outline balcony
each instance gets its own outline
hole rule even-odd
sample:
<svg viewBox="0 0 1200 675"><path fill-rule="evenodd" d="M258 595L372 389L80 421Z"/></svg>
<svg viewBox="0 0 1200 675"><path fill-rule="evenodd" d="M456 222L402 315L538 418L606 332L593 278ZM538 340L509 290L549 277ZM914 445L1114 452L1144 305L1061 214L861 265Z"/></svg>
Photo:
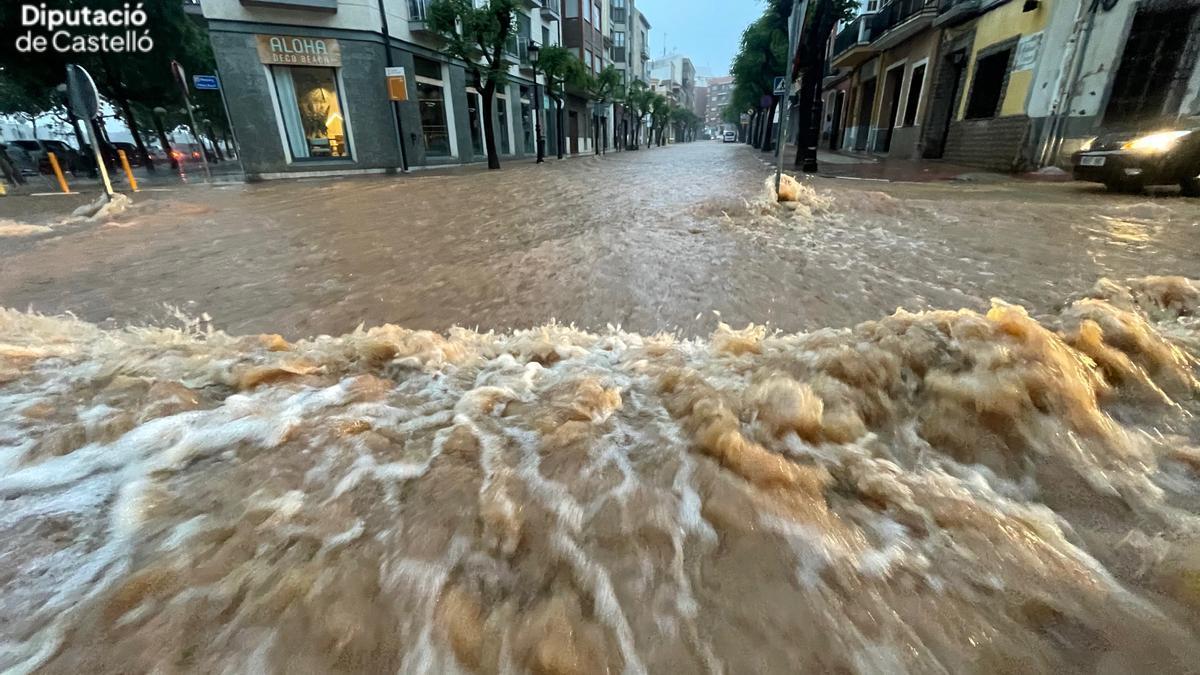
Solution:
<svg viewBox="0 0 1200 675"><path fill-rule="evenodd" d="M530 39L526 37L512 36L506 43L502 56L504 60L514 65L519 65L523 68L532 68L529 57L528 50Z"/></svg>
<svg viewBox="0 0 1200 675"><path fill-rule="evenodd" d="M938 14L932 23L936 27L952 27L963 23L979 14L982 7L982 0L942 0L938 10Z"/></svg>
<svg viewBox="0 0 1200 675"><path fill-rule="evenodd" d="M898 45L931 26L938 12L938 0L892 0L871 17L872 48L877 51L889 49Z"/></svg>
<svg viewBox="0 0 1200 675"><path fill-rule="evenodd" d="M560 21L560 0L541 0L541 16L544 21Z"/></svg>
<svg viewBox="0 0 1200 675"><path fill-rule="evenodd" d="M327 12L337 12L337 0L241 0L241 4L245 6L270 8L279 9L289 9L312 10Z"/></svg>
<svg viewBox="0 0 1200 675"><path fill-rule="evenodd" d="M430 32L428 25L428 18L429 6L432 0L408 0L410 28L413 32Z"/></svg>
<svg viewBox="0 0 1200 675"><path fill-rule="evenodd" d="M613 7L611 10L611 22L614 23L622 24L626 23L626 8L622 7Z"/></svg>
<svg viewBox="0 0 1200 675"><path fill-rule="evenodd" d="M834 52L831 61L831 66L851 68L869 59L876 50L871 43L872 37L872 15L867 14L860 16L852 21L836 35L834 45Z"/></svg>

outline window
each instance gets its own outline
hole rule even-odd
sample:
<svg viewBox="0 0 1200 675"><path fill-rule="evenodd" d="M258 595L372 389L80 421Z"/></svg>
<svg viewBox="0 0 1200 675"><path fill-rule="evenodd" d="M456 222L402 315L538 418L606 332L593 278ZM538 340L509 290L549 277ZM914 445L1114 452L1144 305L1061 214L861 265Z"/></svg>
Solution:
<svg viewBox="0 0 1200 675"><path fill-rule="evenodd" d="M970 96L964 118L971 119L995 117L998 113L1007 79L1007 73L1012 49L1008 48L977 58Z"/></svg>
<svg viewBox="0 0 1200 675"><path fill-rule="evenodd" d="M920 65L913 69L910 78L908 93L902 127L914 126L917 116L924 76L926 69L926 65Z"/></svg>
<svg viewBox="0 0 1200 675"><path fill-rule="evenodd" d="M414 61L414 70L416 77L417 100L420 114L424 147L428 156L452 157L449 135L446 101L441 74L441 63L415 56Z"/></svg>
<svg viewBox="0 0 1200 675"><path fill-rule="evenodd" d="M542 26L542 39L541 46L550 46L550 31L548 26Z"/></svg>
<svg viewBox="0 0 1200 675"><path fill-rule="evenodd" d="M566 18L580 18L580 0L564 0L564 11L563 16Z"/></svg>
<svg viewBox="0 0 1200 675"><path fill-rule="evenodd" d="M592 6L593 8L593 22L597 30L601 30L602 18L602 6L598 1L594 1Z"/></svg>
<svg viewBox="0 0 1200 675"><path fill-rule="evenodd" d="M503 97L497 96L495 100L498 111L499 133L499 147L498 151L503 154L507 154L511 153L507 98Z"/></svg>
<svg viewBox="0 0 1200 675"><path fill-rule="evenodd" d="M332 68L274 66L272 70L285 132L292 157L297 160L343 158L350 158L347 135L337 84L336 71Z"/></svg>
<svg viewBox="0 0 1200 675"><path fill-rule="evenodd" d="M520 87L521 107L521 119L523 134L523 147L525 153L530 154L535 152L534 126L532 113L530 88L526 86Z"/></svg>
<svg viewBox="0 0 1200 675"><path fill-rule="evenodd" d="M611 9L612 13L611 21L615 23L625 23L626 19L626 13L625 0L612 0Z"/></svg>
<svg viewBox="0 0 1200 675"><path fill-rule="evenodd" d="M613 43L614 47L625 47L625 33L622 31L614 31L612 35L613 39Z"/></svg>
<svg viewBox="0 0 1200 675"><path fill-rule="evenodd" d="M593 56L591 50L585 50L585 54L584 63L588 71L593 71Z"/></svg>
<svg viewBox="0 0 1200 675"><path fill-rule="evenodd" d="M481 120L482 100L480 96L472 89L468 89L467 102L469 124L473 150L474 155L482 157L485 153L483 143Z"/></svg>

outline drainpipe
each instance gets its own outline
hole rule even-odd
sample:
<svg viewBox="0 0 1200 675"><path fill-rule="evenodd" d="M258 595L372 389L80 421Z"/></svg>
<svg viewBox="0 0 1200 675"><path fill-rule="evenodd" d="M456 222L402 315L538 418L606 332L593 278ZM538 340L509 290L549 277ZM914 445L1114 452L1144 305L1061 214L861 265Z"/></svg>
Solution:
<svg viewBox="0 0 1200 675"><path fill-rule="evenodd" d="M1038 166L1043 167L1054 163L1062 144L1064 122L1071 112L1070 107L1075 95L1077 82L1083 65L1094 24L1094 20L1099 4L1098 0L1081 0L1077 8L1072 39L1069 44L1069 53L1060 72L1056 84L1057 94L1051 109L1050 123L1043 136L1038 155ZM1088 2L1088 8L1084 8L1084 1Z"/></svg>

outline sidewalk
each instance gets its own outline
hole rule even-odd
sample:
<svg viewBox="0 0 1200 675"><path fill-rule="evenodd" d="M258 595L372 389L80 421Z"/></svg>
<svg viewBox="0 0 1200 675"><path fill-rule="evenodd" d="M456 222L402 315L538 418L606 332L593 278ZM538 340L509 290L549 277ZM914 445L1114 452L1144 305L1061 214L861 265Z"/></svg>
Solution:
<svg viewBox="0 0 1200 675"><path fill-rule="evenodd" d="M1034 172L1015 174L998 172L980 168L937 160L917 160L892 158L842 151L835 152L818 149L818 175L843 179L897 182L923 182L954 181L974 183L999 182L1011 180L1025 180L1043 182L1059 182L1071 180L1070 173L1050 168ZM787 144L785 148L785 168L790 168L796 152L795 144Z"/></svg>

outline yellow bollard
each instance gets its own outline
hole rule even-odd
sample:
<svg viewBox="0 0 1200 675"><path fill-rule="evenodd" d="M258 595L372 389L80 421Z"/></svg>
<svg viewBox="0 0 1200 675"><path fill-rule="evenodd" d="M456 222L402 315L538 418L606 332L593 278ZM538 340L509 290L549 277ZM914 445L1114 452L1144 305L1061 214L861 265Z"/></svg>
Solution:
<svg viewBox="0 0 1200 675"><path fill-rule="evenodd" d="M125 151L118 149L118 153L123 169L126 174L133 192L138 192L138 187L137 182L134 176L127 158Z"/></svg>
<svg viewBox="0 0 1200 675"><path fill-rule="evenodd" d="M70 191L62 170L56 156L53 152L48 152L47 155L60 187L63 193L69 193Z"/></svg>

